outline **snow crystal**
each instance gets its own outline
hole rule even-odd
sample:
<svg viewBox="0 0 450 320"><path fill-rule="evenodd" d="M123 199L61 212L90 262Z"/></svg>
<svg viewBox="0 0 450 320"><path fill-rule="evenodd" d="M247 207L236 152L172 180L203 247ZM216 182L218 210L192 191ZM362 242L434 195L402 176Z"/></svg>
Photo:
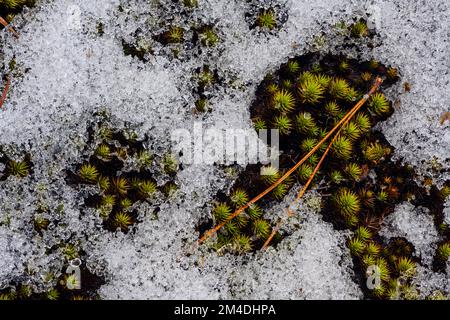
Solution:
<svg viewBox="0 0 450 320"><path fill-rule="evenodd" d="M432 172L434 161L438 162L444 169L449 167L450 134L449 123L440 126L439 118L443 112L449 111L450 95L450 83L448 79L449 58L448 53L449 40L448 27L448 17L450 13L450 6L448 1L436 1L430 2L420 1L412 2L394 1L377 1L376 5L380 5L382 16L380 32L384 42L382 47L375 48L374 55L379 57L382 62L388 62L399 67L400 72L403 82L408 82L411 86L411 91L400 94L397 90L392 96L397 95L400 102L396 112L382 126L383 132L390 143L397 149L396 157L418 168L421 174L433 175L437 183L441 184L450 178L449 171L445 172L440 170Z"/></svg>
<svg viewBox="0 0 450 320"><path fill-rule="evenodd" d="M385 217L380 235L388 239L395 237L404 237L415 246L417 256L421 258L423 263L427 265L431 264L439 239L437 231L434 224L433 218L429 213L428 209L421 207L416 208L410 202L405 202L396 206L395 211L386 218Z"/></svg>
<svg viewBox="0 0 450 320"><path fill-rule="evenodd" d="M234 294L239 293L238 298L269 299L358 299L363 297L359 287L352 278L353 273L352 269L353 265L346 244L347 236L333 229L332 225L323 221L317 214L300 210L299 214L304 215L304 220L301 224L300 229L291 234L281 243L277 249L269 249L267 253L260 254L260 259L251 263L244 268L244 273L239 272L234 276L239 280L233 291Z"/></svg>

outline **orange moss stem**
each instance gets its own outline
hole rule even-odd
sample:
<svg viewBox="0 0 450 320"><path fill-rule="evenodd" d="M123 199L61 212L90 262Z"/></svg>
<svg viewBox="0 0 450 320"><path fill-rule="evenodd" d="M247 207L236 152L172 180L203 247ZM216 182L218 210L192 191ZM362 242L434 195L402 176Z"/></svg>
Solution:
<svg viewBox="0 0 450 320"><path fill-rule="evenodd" d="M0 24L1 24L16 37L17 37L18 39L19 35L12 26L10 26L6 20L1 17L0 18Z"/></svg>
<svg viewBox="0 0 450 320"><path fill-rule="evenodd" d="M198 240L198 244L202 243L211 236L223 227L225 226L225 224L234 218L241 213L251 205L259 200L270 192L280 184L287 178L301 165L313 154L317 151L324 142L328 140L330 136L334 134L337 130L353 116L377 89L383 80L378 77L375 82L370 91L334 126L320 142L309 152L289 170L280 178L273 184L261 193L244 205L239 208L224 221L208 231Z"/></svg>
<svg viewBox="0 0 450 320"><path fill-rule="evenodd" d="M287 219L293 215L293 211L291 210L294 206L303 196L317 173L330 150L333 144L339 136L342 129L355 114L359 110L355 110L350 114L347 119L335 135L320 159L308 180L300 191L296 198L290 205L287 209ZM282 226L284 220L280 219L276 226L272 230L271 234L267 239L261 249L261 250L265 250L268 246L275 235Z"/></svg>
<svg viewBox="0 0 450 320"><path fill-rule="evenodd" d="M6 99L10 84L10 78L11 77L7 76L7 81L4 89L2 93L2 95L0 99L0 107L1 109L4 102Z"/></svg>

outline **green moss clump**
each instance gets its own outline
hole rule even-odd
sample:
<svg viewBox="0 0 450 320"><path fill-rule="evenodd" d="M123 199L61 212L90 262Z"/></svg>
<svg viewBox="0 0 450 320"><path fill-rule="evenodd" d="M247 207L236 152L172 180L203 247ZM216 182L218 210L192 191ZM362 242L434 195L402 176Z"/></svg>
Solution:
<svg viewBox="0 0 450 320"><path fill-rule="evenodd" d="M136 135L114 131L101 126L96 132L96 136L100 141L93 153L75 172L70 172L67 179L70 184L77 185L83 185L87 184L97 186L99 192L94 196L85 200L87 205L96 209L99 216L103 219L105 228L112 231L120 230L127 233L133 225L138 222L138 212L133 208L136 203L145 201L155 204L173 195L177 188L175 177L179 167L178 162L174 156L168 153L159 159L155 159L150 150L144 148L143 142L138 140ZM121 170L125 159L134 164L139 169L125 171ZM158 185L154 176L156 171L165 176L167 181L164 185Z"/></svg>
<svg viewBox="0 0 450 320"><path fill-rule="evenodd" d="M3 152L0 146L0 163L3 164L4 168L3 172L0 176L0 181L8 179L8 177L14 177L22 179L30 175L33 168L33 164L31 160L31 155L27 154L20 159L14 159L3 153Z"/></svg>
<svg viewBox="0 0 450 320"><path fill-rule="evenodd" d="M378 232L385 216L393 212L396 205L405 201L426 205L443 228L438 229L445 239L436 254L436 269L442 268L444 260L448 258L447 252L449 233L443 222L442 211L443 201L450 193L447 185L440 189L433 187L427 191L415 182L414 173L409 167L392 161L391 156L393 150L382 134L373 128L393 113L392 104L383 92L398 80L398 71L393 67L386 67L376 60L360 61L343 56L312 53L302 56L291 58L276 71L267 75L257 89L255 99L250 108L250 115L256 130L276 128L280 130L280 169L267 165L248 165L231 187L230 195L219 194L217 201L226 205L225 217L231 215L235 208L254 198L278 181L282 175L314 148L316 153L299 166L293 175L277 185L261 200L230 221L229 225L219 231L215 248L221 252L232 247L237 254L261 248L270 233L273 226L265 212L284 199L294 184L304 184L311 176L329 141L318 148L317 144L343 118L368 91L378 76L386 79L379 88L340 131L314 179L322 182L318 192L322 194L322 215L338 229L351 229L355 234L346 242L355 262L355 271L362 277L368 278L375 269L380 277L380 285L375 288L365 288L366 297L388 299L397 295L405 300L417 297L417 293L412 284L412 277L416 268L416 262L413 256L414 248L402 238L387 244L380 241ZM353 37L363 37L370 34L364 22L354 24L351 32ZM284 234L278 231L270 245L275 246ZM236 189L246 194L245 198L238 196ZM401 279L401 286L395 285Z"/></svg>
<svg viewBox="0 0 450 320"><path fill-rule="evenodd" d="M274 10L270 9L269 10L265 10L260 12L257 18L256 22L259 27L263 29L271 30L275 28L277 23L275 14Z"/></svg>
<svg viewBox="0 0 450 320"><path fill-rule="evenodd" d="M22 11L25 6L29 7L33 7L35 5L36 1L37 0L4 0L0 1L0 16L4 18L9 23L13 20L14 16ZM4 28L4 26L0 24L0 30Z"/></svg>
<svg viewBox="0 0 450 320"><path fill-rule="evenodd" d="M369 32L366 22L365 22L362 20L361 20L351 25L351 35L356 38L359 38L367 36Z"/></svg>
<svg viewBox="0 0 450 320"><path fill-rule="evenodd" d="M181 27L175 26L171 26L166 32L164 35L165 39L168 43L180 43L184 41L184 31Z"/></svg>
<svg viewBox="0 0 450 320"><path fill-rule="evenodd" d="M207 27L202 28L199 33L199 37L202 44L203 45L208 47L212 47L216 45L219 41L220 39L215 30L211 27L207 26Z"/></svg>

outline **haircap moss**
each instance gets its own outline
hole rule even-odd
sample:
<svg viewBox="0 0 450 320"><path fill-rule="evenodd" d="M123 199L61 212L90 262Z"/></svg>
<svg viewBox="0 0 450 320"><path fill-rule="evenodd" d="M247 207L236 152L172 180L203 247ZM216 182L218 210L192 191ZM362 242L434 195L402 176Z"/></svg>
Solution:
<svg viewBox="0 0 450 320"><path fill-rule="evenodd" d="M348 113L367 91L372 81L378 77L389 78L388 69L377 60L361 61L341 55L311 53L292 58L266 76L257 89L255 98L250 108L250 114L255 130L277 128L281 130L279 168L268 165L249 165L239 173L228 194L220 192L214 200L226 206L224 222L237 208L235 190L244 191L248 199L254 199L272 185L272 191L228 222L225 228L219 229L217 246L221 253L230 250L237 255L263 248L266 226L272 227L273 217L266 216L276 204L284 200L291 189L309 180L321 156L327 147L326 143L319 147L314 155L298 166L294 174L282 182L277 181L308 152L316 148L318 142ZM340 130L339 135L331 147L331 152L312 181L322 181L317 191L322 196L321 211L325 221L330 221L336 229L348 228L354 231L354 236L349 240L348 245L355 258L355 272L366 278L371 275L366 273L370 266L378 268L381 276L380 286L369 290L364 288L365 296L383 299L389 298L393 291L392 282L406 266L408 261L415 261L412 256L413 251L408 243L395 248L380 241L378 234L384 218L393 211L395 205L405 201L421 198L421 203L428 206L437 202L440 209L432 209L438 221L442 221L443 198L447 194L445 187L428 193L414 181L414 171L406 165L393 161L391 156L394 149L379 131L373 128L392 114L391 103L384 94L386 88L396 83L396 79L386 80L345 126ZM275 246L288 233L277 226L271 245ZM237 244L243 239L252 239L251 247L246 245L247 251ZM281 103L279 97L275 109L273 96L289 96ZM401 296L414 295L414 290L404 289ZM443 266L441 260L436 253L436 265ZM409 277L404 288L411 285ZM212 219L207 225L212 227Z"/></svg>
<svg viewBox="0 0 450 320"><path fill-rule="evenodd" d="M99 216L103 219L105 228L111 231L118 229L127 233L133 225L138 222L138 213L134 204L145 201L150 203L157 204L168 199L169 196L174 196L172 190L176 189L175 177L178 169L178 163L172 154L168 153L155 159L150 149L145 148L142 141L134 134L126 134L121 131L107 130L104 126L99 125L100 130L95 132L95 141L100 141L93 153L79 168L77 173L68 172L67 182L73 185L81 185L88 184L97 186L98 193L85 199L87 206L95 208ZM128 170L123 170L125 157L130 159L129 163L134 167ZM163 185L158 185L156 175L162 175L167 182Z"/></svg>

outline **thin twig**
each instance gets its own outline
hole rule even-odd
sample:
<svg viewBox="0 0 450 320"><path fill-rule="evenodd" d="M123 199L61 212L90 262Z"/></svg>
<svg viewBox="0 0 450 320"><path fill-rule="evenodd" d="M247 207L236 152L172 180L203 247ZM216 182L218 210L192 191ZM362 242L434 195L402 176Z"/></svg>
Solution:
<svg viewBox="0 0 450 320"><path fill-rule="evenodd" d="M12 26L8 24L8 23L5 19L0 16L0 24L1 24L16 37L19 38L19 35Z"/></svg>
<svg viewBox="0 0 450 320"><path fill-rule="evenodd" d="M300 191L296 198L290 205L287 209L287 218L291 217L294 213L291 209L303 196L314 178L326 157L331 148L333 144L339 136L342 129L351 119L355 115L359 108L359 107L350 112L346 120L335 135L320 159L311 175L308 180ZM265 250L268 246L275 235L281 227L283 223L283 219L280 219L277 224L272 230L270 235L265 242L261 249L261 250ZM381 82L379 82L378 78L374 85L370 91L367 96L366 96L358 102L357 107L358 105L362 106L371 94L373 94ZM375 90L371 90L374 88Z"/></svg>
<svg viewBox="0 0 450 320"><path fill-rule="evenodd" d="M7 81L0 100L0 107L1 109L4 102L6 99L7 94L9 89L10 83L10 78L11 77L7 76Z"/></svg>
<svg viewBox="0 0 450 320"><path fill-rule="evenodd" d="M232 214L220 224L206 232L198 241L198 245L202 243L216 232L226 225L228 222L241 213L251 205L259 200L270 192L280 184L287 178L301 165L313 154L317 151L324 142L337 130L338 130L341 125L346 122L349 117L350 116L360 109L361 106L366 102L370 95L374 93L383 80L381 78L377 78L374 84L369 93L364 96L328 133L315 147L280 178L276 182L246 204L239 208Z"/></svg>

